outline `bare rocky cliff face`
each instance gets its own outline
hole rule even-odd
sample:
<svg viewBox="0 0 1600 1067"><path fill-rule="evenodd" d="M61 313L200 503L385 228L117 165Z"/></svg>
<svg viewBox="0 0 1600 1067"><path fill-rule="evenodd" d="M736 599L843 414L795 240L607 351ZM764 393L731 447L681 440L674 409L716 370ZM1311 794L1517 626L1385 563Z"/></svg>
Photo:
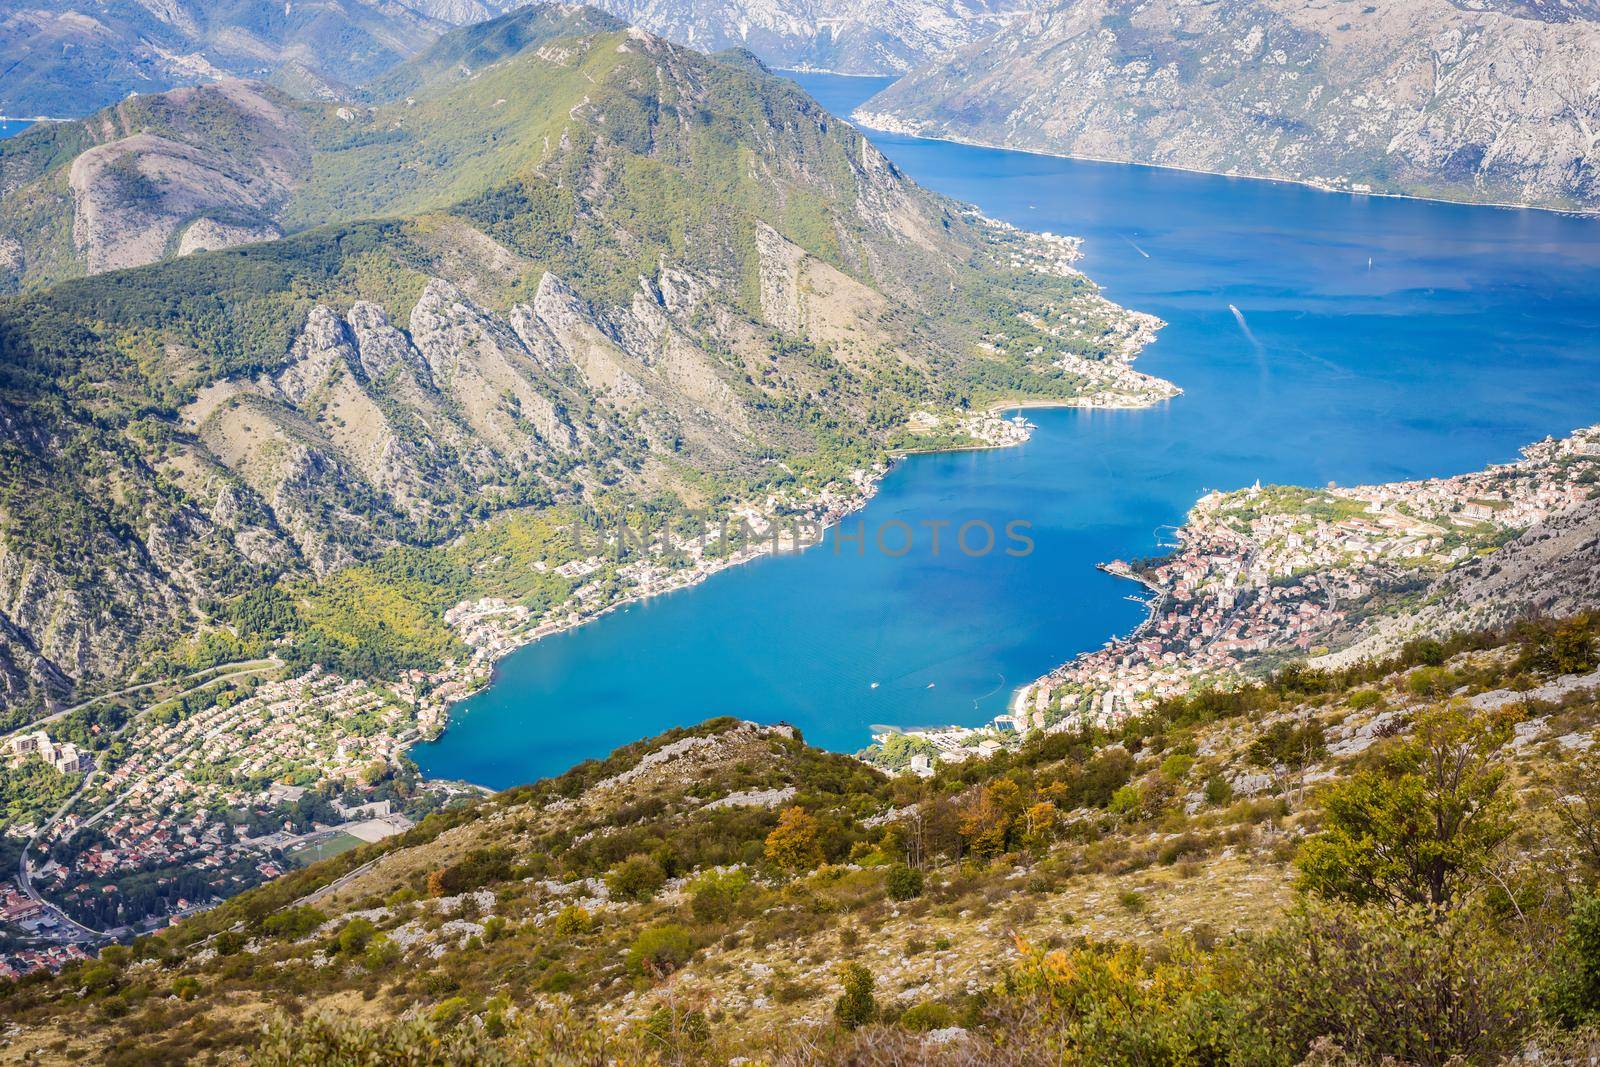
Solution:
<svg viewBox="0 0 1600 1067"><path fill-rule="evenodd" d="M78 122L42 131L38 138L0 145L0 240L11 254L0 254L0 291L150 263L166 257L237 246L282 236L278 220L285 203L310 175L311 152L302 105L258 83L229 81L130 100Z"/></svg>
<svg viewBox="0 0 1600 1067"><path fill-rule="evenodd" d="M476 0L344 0L338 3L287 3L263 0L218 4L205 0L37 0L0 7L0 111L1 115L75 117L130 96L233 77L266 78L287 70L331 86L357 84L415 55L453 25L493 14Z"/></svg>
<svg viewBox="0 0 1600 1067"><path fill-rule="evenodd" d="M744 47L771 65L792 69L822 70L854 75L898 75L1002 29L1029 6L1022 0L711 0L601 0L597 5L629 22L705 52Z"/></svg>
<svg viewBox="0 0 1600 1067"><path fill-rule="evenodd" d="M1590 209L1600 202L1600 30L1590 4L1453 4L1443 0L1227 0L1199 5L1160 0L1078 0L1041 10L994 36L920 69L866 103L857 113L862 122L882 128L1024 149L1227 173L1284 178L1344 188L1565 208Z"/></svg>

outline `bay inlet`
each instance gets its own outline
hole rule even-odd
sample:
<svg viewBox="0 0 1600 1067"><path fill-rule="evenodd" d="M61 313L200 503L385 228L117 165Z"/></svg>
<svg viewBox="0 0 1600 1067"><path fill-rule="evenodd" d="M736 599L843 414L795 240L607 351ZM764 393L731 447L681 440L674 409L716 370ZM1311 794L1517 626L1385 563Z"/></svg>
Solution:
<svg viewBox="0 0 1600 1067"><path fill-rule="evenodd" d="M1151 409L1112 411L1033 408L1034 438L1014 449L911 456L891 471L874 500L807 553L763 558L521 649L501 661L494 685L457 706L442 738L411 750L426 774L503 787L533 779L664 729L721 714L792 723L821 746L852 752L868 743L872 725L978 724L1005 710L1013 689L1140 623L1145 610L1128 596L1139 588L1095 569L1098 562L1158 553L1194 501L1209 489L1270 482L1347 484L1450 474L1509 459L1527 442L1600 419L1600 222L1558 214L1355 196L1275 183L1047 157L874 133L877 145L915 179L1016 225L1085 237L1084 270L1117 302L1170 323L1137 366L1182 386L1184 395ZM918 530L1027 522L1033 551L971 555L921 537L901 556L873 550L870 533L896 521ZM846 114L883 82L811 74L795 78L835 114Z"/></svg>

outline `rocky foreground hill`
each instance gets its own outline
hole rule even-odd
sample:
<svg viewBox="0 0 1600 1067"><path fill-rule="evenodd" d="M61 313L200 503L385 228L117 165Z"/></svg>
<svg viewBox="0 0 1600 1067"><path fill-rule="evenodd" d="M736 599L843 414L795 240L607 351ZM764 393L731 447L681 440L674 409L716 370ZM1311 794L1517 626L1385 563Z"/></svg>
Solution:
<svg viewBox="0 0 1600 1067"><path fill-rule="evenodd" d="M0 988L0 1058L8 1062L343 1064L715 1064L1406 1063L1587 1062L1600 990L1597 818L1600 806L1595 618L1582 617L1412 644L1391 660L1328 673L1294 665L1266 683L1172 700L1114 727L1037 734L1016 751L939 767L932 778L888 778L850 758L812 750L787 727L718 720L629 746L558 777L434 815L404 835L309 867L60 974Z"/></svg>
<svg viewBox="0 0 1600 1067"><path fill-rule="evenodd" d="M918 70L861 106L860 120L881 128L1023 149L1234 174L1284 178L1340 188L1587 210L1600 200L1600 28L1591 5L1450 2L1446 0L1376 0L1369 4L1296 0L1229 0L1199 5L1150 0L1077 0L1040 9L995 35Z"/></svg>

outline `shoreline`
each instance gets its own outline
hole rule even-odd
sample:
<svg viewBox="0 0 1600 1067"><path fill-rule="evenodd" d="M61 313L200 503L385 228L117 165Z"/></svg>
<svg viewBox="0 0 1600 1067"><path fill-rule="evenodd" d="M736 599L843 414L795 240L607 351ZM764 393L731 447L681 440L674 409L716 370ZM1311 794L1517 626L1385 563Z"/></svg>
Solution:
<svg viewBox="0 0 1600 1067"><path fill-rule="evenodd" d="M924 132L915 132L906 124L892 128L875 125L865 116L880 118L891 117L881 113L864 112L858 106L845 120L858 127L878 133L930 142L956 144L970 147L1042 157L1175 172L1213 177L1281 184L1352 197L1369 197L1511 211L1535 211L1583 219L1600 220L1600 207L1588 209L1495 201L1465 200L1439 196L1376 190L1359 190L1340 185L1278 175L1220 171L1201 168L1098 156L1055 150L999 144L954 134L942 136Z"/></svg>
<svg viewBox="0 0 1600 1067"><path fill-rule="evenodd" d="M736 555L678 585L653 591L632 593L578 620L535 628L523 639L493 651L485 660L476 660L460 671L467 674L475 667L487 667L487 673L479 683L444 703L441 729L431 736L417 735L399 750L405 755L418 744L436 742L449 728L456 707L490 689L499 678L501 661L548 638L577 631L618 610L659 597L687 591L726 570L771 557L802 553L825 544L827 532L866 508L877 495L883 483L908 457L1008 449L1028 443L1033 427L1028 436L1019 440L916 450L890 451L885 469L869 479L864 489L852 499L849 505L832 518L823 520L816 541L785 548L776 548L770 539L762 542L759 549ZM1029 400L1006 399L992 402L982 410L990 414L1007 410L1042 409L1105 410L1142 410L1171 400L1168 396L1143 405L1100 406L1053 399ZM1014 702L1021 691L1034 683L1015 688L1008 704ZM491 788L461 779L464 783L480 788ZM447 781L424 774L426 781Z"/></svg>

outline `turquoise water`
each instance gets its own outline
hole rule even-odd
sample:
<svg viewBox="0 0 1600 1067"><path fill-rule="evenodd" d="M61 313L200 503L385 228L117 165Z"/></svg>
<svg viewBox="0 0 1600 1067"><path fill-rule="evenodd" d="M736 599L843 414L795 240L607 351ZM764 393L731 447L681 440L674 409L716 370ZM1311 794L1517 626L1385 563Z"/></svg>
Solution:
<svg viewBox="0 0 1600 1067"><path fill-rule="evenodd" d="M1004 709L1011 690L1139 621L1132 587L1093 570L1095 562L1151 553L1204 491L1270 480L1315 485L1450 474L1513 457L1521 444L1600 419L1600 222L1557 215L1320 193L1302 187L1051 158L879 135L873 138L912 177L1019 225L1085 236L1085 268L1115 300L1169 321L1139 365L1184 387L1182 398L1137 412L1034 411L1035 439L1018 449L913 458L894 470L861 518L870 533L892 520L1031 521L1036 548L1029 557L932 555L926 537L901 559L829 542L803 555L765 559L521 650L503 661L496 684L458 707L442 740L413 750L425 773L502 787L536 778L665 728L723 713L797 724L811 742L846 751L866 745L871 724L979 723ZM836 114L875 91L873 80L809 76L798 79Z"/></svg>
<svg viewBox="0 0 1600 1067"><path fill-rule="evenodd" d="M0 139L8 137L19 133L32 124L30 121L20 120L0 120Z"/></svg>

